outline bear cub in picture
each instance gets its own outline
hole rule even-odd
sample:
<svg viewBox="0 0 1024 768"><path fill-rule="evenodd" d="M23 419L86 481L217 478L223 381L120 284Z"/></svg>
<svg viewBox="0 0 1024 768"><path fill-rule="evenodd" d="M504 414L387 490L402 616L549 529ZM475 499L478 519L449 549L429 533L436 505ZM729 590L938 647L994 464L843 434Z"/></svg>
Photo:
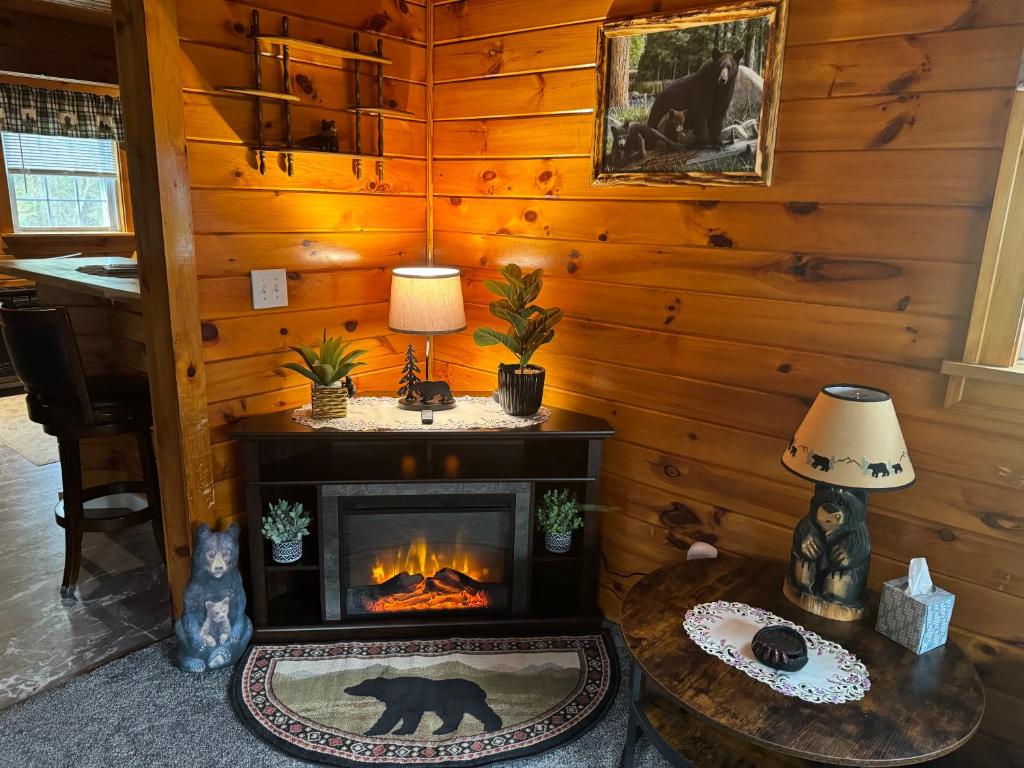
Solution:
<svg viewBox="0 0 1024 768"><path fill-rule="evenodd" d="M374 725L366 732L365 736L377 736L391 733L401 721L402 727L394 731L394 735L411 735L416 732L425 713L434 712L443 722L432 734L439 736L454 733L460 726L466 713L479 720L485 732L492 732L502 728L502 720L486 702L486 693L477 683L461 678L434 680L418 677L405 677L393 678L375 677L344 689L348 695L376 698L385 704L385 711Z"/></svg>
<svg viewBox="0 0 1024 768"><path fill-rule="evenodd" d="M213 532L204 522L196 531L192 558L191 577L184 594L184 611L175 624L175 632L178 642L176 661L184 671L197 672L215 669L233 664L247 647L253 631L252 623L245 612L246 600L241 577L238 570L239 526L233 523L225 532Z"/></svg>

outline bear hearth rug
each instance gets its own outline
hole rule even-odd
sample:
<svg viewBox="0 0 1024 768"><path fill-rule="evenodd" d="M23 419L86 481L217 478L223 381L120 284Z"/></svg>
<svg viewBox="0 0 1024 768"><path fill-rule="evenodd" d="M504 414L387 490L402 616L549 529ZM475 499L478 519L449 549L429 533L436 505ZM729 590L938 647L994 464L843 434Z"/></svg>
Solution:
<svg viewBox="0 0 1024 768"><path fill-rule="evenodd" d="M605 634L512 638L465 638L252 646L239 662L232 682L233 703L242 720L253 732L280 750L309 761L342 766L430 766L435 768L479 766L539 753L579 737L602 717L617 689L619 667L610 642Z"/></svg>

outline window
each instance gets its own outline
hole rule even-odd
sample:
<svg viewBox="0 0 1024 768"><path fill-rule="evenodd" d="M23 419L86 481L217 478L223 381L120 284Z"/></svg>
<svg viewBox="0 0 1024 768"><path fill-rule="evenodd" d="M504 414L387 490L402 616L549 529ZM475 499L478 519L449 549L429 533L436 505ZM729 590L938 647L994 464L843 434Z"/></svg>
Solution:
<svg viewBox="0 0 1024 768"><path fill-rule="evenodd" d="M122 221L117 144L110 140L2 132L3 157L6 170L14 232L65 231L121 231Z"/></svg>
<svg viewBox="0 0 1024 768"><path fill-rule="evenodd" d="M970 401L967 389L973 389L976 401L986 397L991 401L1008 399L1007 387L1024 387L1024 355L1021 350L1024 333L1024 62L1022 62L1021 79L1014 95L1006 141L996 187L964 353L962 361L944 361L941 371L950 376L946 399L947 406ZM987 384L1001 388L998 392L991 387L984 391Z"/></svg>

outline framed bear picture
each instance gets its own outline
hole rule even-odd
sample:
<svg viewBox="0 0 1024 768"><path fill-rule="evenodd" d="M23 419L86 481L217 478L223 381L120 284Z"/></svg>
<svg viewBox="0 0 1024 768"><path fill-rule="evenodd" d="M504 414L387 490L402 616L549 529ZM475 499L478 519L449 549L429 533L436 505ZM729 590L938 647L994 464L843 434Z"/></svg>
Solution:
<svg viewBox="0 0 1024 768"><path fill-rule="evenodd" d="M593 184L658 185L688 184L711 185L770 185L776 135L788 0L737 0L714 3L673 15L652 16L605 23L598 32L597 103L593 152Z"/></svg>

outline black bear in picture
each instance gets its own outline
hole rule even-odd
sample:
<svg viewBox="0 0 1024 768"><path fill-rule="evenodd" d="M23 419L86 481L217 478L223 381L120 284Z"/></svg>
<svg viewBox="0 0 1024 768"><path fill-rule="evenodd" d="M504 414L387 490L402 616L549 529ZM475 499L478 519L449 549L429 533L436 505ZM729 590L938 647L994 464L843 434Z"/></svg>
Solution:
<svg viewBox="0 0 1024 768"><path fill-rule="evenodd" d="M391 733L401 720L403 726L394 732L395 735L410 735L415 733L425 712L434 712L442 720L440 727L433 731L434 736L455 733L467 713L482 723L485 732L498 731L502 726L502 720L486 702L486 693L477 683L461 678L434 680L418 677L401 677L395 678L375 677L344 689L348 695L376 698L385 704L385 711L374 725L366 732L365 736L377 736Z"/></svg>
<svg viewBox="0 0 1024 768"><path fill-rule="evenodd" d="M867 580L870 556L870 542L866 519L866 494L819 484L812 499L809 513L799 521L794 531L790 569L787 581L798 591L844 605L858 605Z"/></svg>
<svg viewBox="0 0 1024 768"><path fill-rule="evenodd" d="M253 631L252 623L245 612L246 598L238 566L239 525L233 524L224 532L212 532L204 522L196 530L191 569L191 578L184 592L184 610L174 627L178 642L176 657L179 667L190 672L200 672L233 664L247 647Z"/></svg>
<svg viewBox="0 0 1024 768"><path fill-rule="evenodd" d="M796 456L798 451L796 446L792 443L791 442L787 450L788 450L790 456L794 457Z"/></svg>
<svg viewBox="0 0 1024 768"><path fill-rule="evenodd" d="M726 54L716 48L712 52L712 58L703 64L697 72L676 80L664 88L654 101L646 124L655 129L669 109L686 110L685 127L694 131L696 146L718 148L722 145L721 135L724 120L733 96L738 69L745 52L741 49Z"/></svg>
<svg viewBox="0 0 1024 768"><path fill-rule="evenodd" d="M446 381L421 381L409 386L406 400L410 402L422 403L424 405L440 405L451 402L453 398L450 387Z"/></svg>
<svg viewBox="0 0 1024 768"><path fill-rule="evenodd" d="M892 465L892 470L894 474L900 474L904 471L900 463L896 463Z"/></svg>
<svg viewBox="0 0 1024 768"><path fill-rule="evenodd" d="M820 469L821 471L828 472L831 468L831 460L827 457L816 454L812 454L811 459L811 465L812 469Z"/></svg>
<svg viewBox="0 0 1024 768"><path fill-rule="evenodd" d="M867 469L871 471L871 475L873 478L882 477L889 477L890 473L887 466L883 461L878 463L871 463L867 465Z"/></svg>

